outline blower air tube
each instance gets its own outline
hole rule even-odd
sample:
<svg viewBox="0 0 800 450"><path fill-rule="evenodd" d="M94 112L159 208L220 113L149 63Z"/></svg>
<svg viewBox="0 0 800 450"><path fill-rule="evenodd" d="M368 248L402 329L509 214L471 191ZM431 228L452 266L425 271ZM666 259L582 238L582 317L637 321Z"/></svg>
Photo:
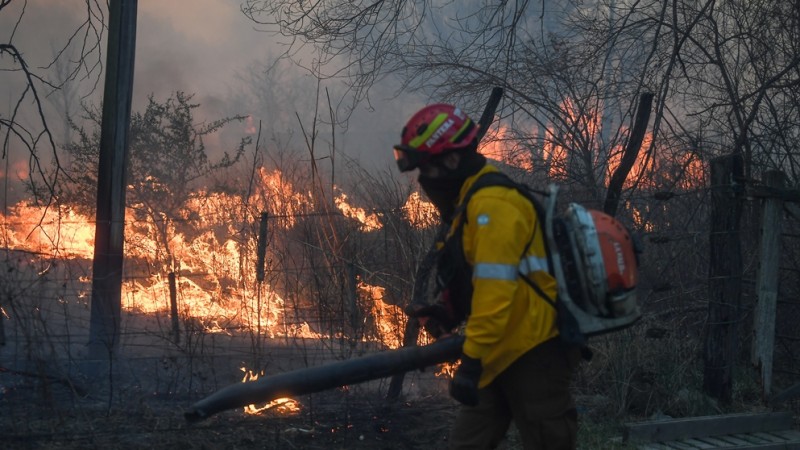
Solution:
<svg viewBox="0 0 800 450"><path fill-rule="evenodd" d="M189 423L201 421L221 411L238 408L257 403L266 403L279 398L307 394L381 378L455 360L460 356L464 340L463 336L450 336L425 346L412 346L399 349L380 352L353 359L336 362L313 368L300 369L247 382L230 385L193 404L183 415Z"/></svg>

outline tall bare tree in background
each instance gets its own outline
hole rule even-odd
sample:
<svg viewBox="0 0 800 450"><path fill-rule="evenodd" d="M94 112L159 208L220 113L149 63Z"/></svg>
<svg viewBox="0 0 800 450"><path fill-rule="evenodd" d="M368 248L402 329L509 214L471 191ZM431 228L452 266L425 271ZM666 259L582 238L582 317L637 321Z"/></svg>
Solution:
<svg viewBox="0 0 800 450"><path fill-rule="evenodd" d="M593 45L590 50L577 44L578 36L560 22L577 14L577 8L567 4L549 5L547 11L532 2L505 2L501 3L416 1L328 2L311 5L280 1L248 1L243 9L248 16L271 30L292 37L295 47L314 46L323 54L344 56L344 68L334 57L313 68L323 76L349 77L354 98L369 100L369 89L375 81L390 74L401 78L406 90L423 90L436 99L450 99L473 111L480 111L487 94L486 86L499 85L506 89L508 100L501 107L501 113L510 127L510 133L504 137L519 144L512 146L533 160L536 169L560 173L563 178L584 186L599 198L611 149L619 146L625 137L618 131L622 121L631 116L637 100L635 87L624 90L603 77L613 73L606 63L610 48ZM606 132L604 143L597 132L599 111L607 111L604 123L612 132ZM548 146L570 147L568 157L554 161Z"/></svg>
<svg viewBox="0 0 800 450"><path fill-rule="evenodd" d="M101 43L104 37L105 4L92 0L85 0L85 17L66 37L64 42L55 44L52 59L48 61L29 61L26 45L17 37L25 31L37 26L35 18L26 13L27 2L13 2L9 0L1 0L0 5L0 19L3 24L0 34L0 82L12 88L8 109L0 114L0 135L2 139L2 157L6 174L10 174L9 165L13 153L24 152L29 162L26 182L38 201L52 202L59 176L63 174L61 161L57 149L59 144L54 136L53 127L47 117L48 97L74 82L87 81L89 86L96 86L101 79L103 59ZM47 75L54 66L61 79L52 80ZM8 189L8 175L6 175L4 189Z"/></svg>
<svg viewBox="0 0 800 450"><path fill-rule="evenodd" d="M655 92L652 138L646 140L642 163L651 170L637 172L639 177L663 172L668 161L679 166L699 154L704 158L731 151L744 152L747 166L786 167L795 174L797 161L791 156L797 141L798 21L800 6L796 2L744 1L729 2L674 0L670 2L602 0L591 2L498 2L410 0L295 2L286 0L247 0L242 11L268 31L288 37L291 46L284 55L291 58L300 48L313 47L326 56L310 68L323 76L348 78L355 101L369 100L369 88L384 76L399 76L407 90L422 90L434 98L451 100L477 111L489 85L500 85L506 88L507 98L500 110L518 149L532 153L534 168L546 170L589 190L596 199L601 199L610 161L616 161L628 138L639 93ZM547 148L569 149L554 169ZM680 185L682 178L664 179L663 183Z"/></svg>

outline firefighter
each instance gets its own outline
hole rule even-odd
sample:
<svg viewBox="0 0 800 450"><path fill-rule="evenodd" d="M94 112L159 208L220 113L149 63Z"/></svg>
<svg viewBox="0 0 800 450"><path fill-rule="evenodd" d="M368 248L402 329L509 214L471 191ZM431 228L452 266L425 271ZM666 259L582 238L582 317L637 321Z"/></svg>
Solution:
<svg viewBox="0 0 800 450"><path fill-rule="evenodd" d="M445 104L432 104L412 115L403 129L400 144L394 147L394 156L401 172L417 170L419 186L439 211L445 233L438 245L437 286L440 291L437 302L428 306L412 306L406 309L409 315L418 318L435 337L452 332L464 322L465 339L459 365L449 387L450 396L462 404L449 438L450 448L495 448L505 436L513 420L526 449L572 449L576 448L577 414L569 388L572 375L581 358L579 349L565 345L558 337L555 310L534 289L519 278L520 269L550 298L556 298L556 281L548 272L543 231L533 205L515 189L501 186L489 186L476 191L466 206L460 203L478 176L499 170L477 151L479 140L478 125L456 106Z"/></svg>

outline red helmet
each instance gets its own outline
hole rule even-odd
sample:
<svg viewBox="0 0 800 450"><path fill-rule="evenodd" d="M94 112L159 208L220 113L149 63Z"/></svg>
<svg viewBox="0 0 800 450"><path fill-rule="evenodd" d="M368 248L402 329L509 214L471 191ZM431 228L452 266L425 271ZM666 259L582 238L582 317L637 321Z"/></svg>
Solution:
<svg viewBox="0 0 800 450"><path fill-rule="evenodd" d="M469 147L478 134L478 126L461 110L453 105L445 104L434 104L425 107L413 115L402 130L401 144L394 146L394 154L400 171L407 171L412 170L425 163L435 156Z"/></svg>

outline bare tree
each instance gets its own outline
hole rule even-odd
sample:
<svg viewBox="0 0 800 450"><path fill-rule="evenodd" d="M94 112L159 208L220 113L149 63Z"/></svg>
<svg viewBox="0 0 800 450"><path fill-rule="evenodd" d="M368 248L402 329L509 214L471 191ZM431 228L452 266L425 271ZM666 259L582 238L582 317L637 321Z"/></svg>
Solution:
<svg viewBox="0 0 800 450"><path fill-rule="evenodd" d="M200 106L192 102L192 96L179 91L162 103L150 96L145 111L133 114L131 121L128 201L138 221L134 226L153 226L160 246L157 252L164 252L157 260L163 265L161 269L167 272L177 270L179 265L171 251L170 243L178 221L183 232L190 232L192 221L191 211L187 210L187 203L195 189L200 188L208 175L218 170L230 167L239 160L250 141L250 137L242 138L230 154L226 152L217 162L210 159L204 140L232 122L245 120L243 116L228 117L197 125L192 112ZM83 211L91 212L95 204L95 192L100 133L100 113L89 106L86 110L86 120L96 128L89 130L74 125L74 130L79 136L78 141L67 144L66 149L73 159L67 170L72 180L65 184L63 198Z"/></svg>
<svg viewBox="0 0 800 450"><path fill-rule="evenodd" d="M66 40L57 47L51 60L40 66L31 66L24 43L18 42L17 35L21 30L38 26L35 16L28 12L28 1L14 2L2 0L0 4L0 15L5 23L11 24L0 38L0 70L4 76L4 83L14 89L9 99L10 111L6 116L0 115L0 133L2 137L2 157L8 161L13 151L19 149L27 152L29 161L28 184L36 199L48 203L53 200L59 175L64 173L57 149L58 144L52 133L51 122L46 112L46 98L70 83L76 81L87 81L95 87L99 81L102 71L102 55L101 42L104 36L105 5L95 0L85 0L85 18L71 31ZM48 72L56 67L60 78L54 81Z"/></svg>
<svg viewBox="0 0 800 450"><path fill-rule="evenodd" d="M568 3L550 4L544 9L533 2L441 2L426 0L385 0L374 2L336 1L310 4L302 2L250 0L243 7L243 13L268 30L289 37L291 46L285 56L292 57L308 46L327 56L312 67L320 76L345 77L349 80L354 101L369 100L369 87L387 75L401 78L403 89L422 90L438 99L449 99L469 110L480 110L488 94L486 86L503 86L508 95L499 112L506 126L513 129L508 146L530 153L524 156L537 168L546 166L564 182L573 182L586 188L599 203L613 152L620 153L626 136L620 124L632 119L641 86L620 81L635 78L636 70L612 60L614 41L587 42L574 27L566 27L566 20L580 18L583 8ZM595 23L601 13L585 19ZM556 159L553 154L558 148L564 153ZM622 70L629 70L633 73L621 76Z"/></svg>
<svg viewBox="0 0 800 450"><path fill-rule="evenodd" d="M441 2L425 0L294 2L286 0L247 0L241 10L268 31L288 37L289 48L284 56L291 57L310 47L325 55L309 67L322 76L348 78L356 101L368 98L369 87L384 76L398 76L406 89L422 90L437 98L449 99L476 111L489 85L503 85L509 96L500 109L504 123L515 130L511 138L526 143L516 147L531 151L534 166L547 166L565 182L575 182L599 199L629 137L639 93L654 92L653 130L633 177L653 176L660 159L668 157L683 161L697 151L708 153L705 158L727 151L743 152L748 174L754 164L785 165L796 171L796 162L791 156L796 134L798 67L797 19L799 7L796 2L744 1L727 2L676 0L671 2L603 0L591 2L522 2ZM564 154L553 160L552 148L562 148ZM637 185L636 179L626 185L626 192Z"/></svg>

